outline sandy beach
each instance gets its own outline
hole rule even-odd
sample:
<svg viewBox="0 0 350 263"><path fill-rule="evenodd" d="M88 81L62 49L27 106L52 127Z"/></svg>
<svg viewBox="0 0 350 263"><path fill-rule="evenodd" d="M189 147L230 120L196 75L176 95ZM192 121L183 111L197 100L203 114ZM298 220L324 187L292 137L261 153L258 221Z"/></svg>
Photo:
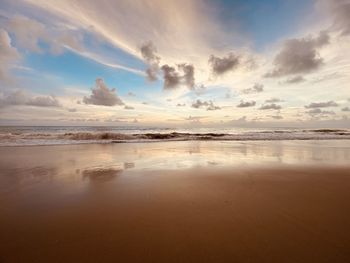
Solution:
<svg viewBox="0 0 350 263"><path fill-rule="evenodd" d="M39 146L27 147L1 147L0 178L0 262L221 262L349 262L350 256L350 171L350 141L320 141L268 142L173 142L94 145Z"/></svg>

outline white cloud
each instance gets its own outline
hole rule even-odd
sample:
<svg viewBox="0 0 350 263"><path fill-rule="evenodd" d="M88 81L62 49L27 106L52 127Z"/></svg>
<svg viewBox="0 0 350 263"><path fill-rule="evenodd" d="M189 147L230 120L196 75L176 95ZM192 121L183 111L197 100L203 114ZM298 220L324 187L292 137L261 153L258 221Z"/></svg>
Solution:
<svg viewBox="0 0 350 263"><path fill-rule="evenodd" d="M0 80L5 80L9 79L9 72L12 66L17 62L20 57L19 53L18 53L17 49L12 46L11 39L7 32L3 29L0 28Z"/></svg>

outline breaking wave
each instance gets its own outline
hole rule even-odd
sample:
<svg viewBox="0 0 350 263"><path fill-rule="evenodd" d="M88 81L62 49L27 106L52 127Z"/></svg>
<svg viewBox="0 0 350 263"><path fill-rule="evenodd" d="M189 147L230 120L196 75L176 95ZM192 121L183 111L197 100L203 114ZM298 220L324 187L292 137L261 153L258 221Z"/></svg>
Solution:
<svg viewBox="0 0 350 263"><path fill-rule="evenodd" d="M345 139L350 139L350 130L346 129L317 129L313 130L278 130L256 131L247 131L232 133L217 133L213 132L203 133L177 132L162 132L140 133L131 133L131 134L115 132L36 132L6 132L0 133L0 146L40 145L68 144L85 143L116 143L139 142L172 141L206 140L237 141L262 140L322 140Z"/></svg>

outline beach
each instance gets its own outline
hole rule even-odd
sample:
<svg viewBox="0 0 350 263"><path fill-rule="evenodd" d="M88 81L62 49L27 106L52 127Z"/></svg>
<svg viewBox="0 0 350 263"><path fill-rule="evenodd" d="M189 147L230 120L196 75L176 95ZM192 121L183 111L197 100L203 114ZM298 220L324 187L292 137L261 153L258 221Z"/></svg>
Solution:
<svg viewBox="0 0 350 263"><path fill-rule="evenodd" d="M311 140L307 141L204 141L63 145L12 147L0 147L0 262L222 262L350 262L350 248L350 140L320 141Z"/></svg>

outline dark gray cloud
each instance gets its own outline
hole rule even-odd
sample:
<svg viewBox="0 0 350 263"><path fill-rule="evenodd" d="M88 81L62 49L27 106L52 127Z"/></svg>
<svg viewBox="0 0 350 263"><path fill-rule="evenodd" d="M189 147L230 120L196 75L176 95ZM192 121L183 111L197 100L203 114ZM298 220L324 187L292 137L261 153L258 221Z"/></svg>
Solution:
<svg viewBox="0 0 350 263"><path fill-rule="evenodd" d="M255 83L253 87L251 88L243 89L242 92L244 94L250 94L259 93L264 91L264 86L263 84Z"/></svg>
<svg viewBox="0 0 350 263"><path fill-rule="evenodd" d="M258 109L263 110L269 110L271 109L276 110L280 110L282 107L281 106L274 103L270 103L272 104L265 104L263 105Z"/></svg>
<svg viewBox="0 0 350 263"><path fill-rule="evenodd" d="M178 87L181 85L183 85L191 89L193 89L195 84L194 73L194 66L189 64L178 64L177 67L177 71L175 68L166 64L161 67L161 69L163 72L164 83L163 85L164 89L173 89Z"/></svg>
<svg viewBox="0 0 350 263"><path fill-rule="evenodd" d="M164 89L171 89L175 88L179 85L181 81L181 77L179 73L177 72L175 68L167 65L163 65L161 68L163 72L164 84Z"/></svg>
<svg viewBox="0 0 350 263"><path fill-rule="evenodd" d="M197 108L206 108L208 110L220 110L221 108L221 107L214 105L213 101L209 100L210 101L202 101L199 99L197 99L191 106L191 107L199 109Z"/></svg>
<svg viewBox="0 0 350 263"><path fill-rule="evenodd" d="M17 105L35 106L38 107L61 107L61 105L56 97L52 96L40 96L32 97L24 92L20 90L18 90L11 93L6 94L2 94L0 98L0 107L12 106Z"/></svg>
<svg viewBox="0 0 350 263"><path fill-rule="evenodd" d="M256 105L256 102L254 101L246 101L246 102L242 100L240 102L236 107L243 108L248 107L252 107Z"/></svg>
<svg viewBox="0 0 350 263"><path fill-rule="evenodd" d="M319 108L315 108L313 109L312 109L308 111L306 111L306 113L312 116L323 115L335 115L335 112L334 111L330 111L322 110Z"/></svg>
<svg viewBox="0 0 350 263"><path fill-rule="evenodd" d="M146 70L147 77L150 81L154 81L158 79L157 76L159 71L162 70L164 83L163 85L164 89L171 89L179 87L181 84L191 89L195 88L195 80L194 73L195 69L193 65L185 63L177 64L176 67L170 66L166 64L160 66L160 57L156 54L157 50L155 46L152 42L148 42L140 47L141 54L144 60L149 66Z"/></svg>
<svg viewBox="0 0 350 263"><path fill-rule="evenodd" d="M159 69L160 57L156 55L157 50L155 46L152 42L147 42L140 47L141 54L143 58L148 65L149 66L146 70L146 72L147 76L150 81L154 81L158 79L157 76Z"/></svg>
<svg viewBox="0 0 350 263"><path fill-rule="evenodd" d="M346 112L350 112L350 107L346 107L342 108L342 111Z"/></svg>
<svg viewBox="0 0 350 263"><path fill-rule="evenodd" d="M323 63L323 59L318 55L318 49L328 44L329 42L329 34L325 31L321 31L318 37L310 37L298 39L290 39L285 41L284 45L281 50L276 56L274 60L274 64L275 68L270 72L264 75L268 77L274 78L288 75L309 73L313 71L318 69Z"/></svg>
<svg viewBox="0 0 350 263"><path fill-rule="evenodd" d="M304 77L299 75L299 76L292 77L287 79L285 82L285 83L290 84L295 84L300 83L306 81Z"/></svg>
<svg viewBox="0 0 350 263"><path fill-rule="evenodd" d="M238 67L238 66L240 62L239 56L236 55L232 53L229 53L226 57L222 57L222 58L211 55L208 62L211 67L212 71L213 74L217 76L224 74Z"/></svg>
<svg viewBox="0 0 350 263"><path fill-rule="evenodd" d="M333 101L330 101L326 102L314 102L304 106L306 108L319 108L332 107L336 107L339 105L335 102Z"/></svg>
<svg viewBox="0 0 350 263"><path fill-rule="evenodd" d="M192 89L195 85L194 70L194 66L192 65L183 63L178 65L179 70L183 72L183 81L186 86Z"/></svg>
<svg viewBox="0 0 350 263"><path fill-rule="evenodd" d="M117 96L116 91L115 89L109 89L104 82L103 79L97 78L95 86L92 90L92 94L88 97L85 96L82 101L86 104L100 105L107 106L124 105L123 101Z"/></svg>
<svg viewBox="0 0 350 263"><path fill-rule="evenodd" d="M126 105L125 104L124 109L129 110L134 110L134 107Z"/></svg>
<svg viewBox="0 0 350 263"><path fill-rule="evenodd" d="M279 115L268 115L268 117L278 120L283 119L283 116Z"/></svg>
<svg viewBox="0 0 350 263"><path fill-rule="evenodd" d="M273 103L282 102L282 100L278 98L271 98L264 101L267 103Z"/></svg>

